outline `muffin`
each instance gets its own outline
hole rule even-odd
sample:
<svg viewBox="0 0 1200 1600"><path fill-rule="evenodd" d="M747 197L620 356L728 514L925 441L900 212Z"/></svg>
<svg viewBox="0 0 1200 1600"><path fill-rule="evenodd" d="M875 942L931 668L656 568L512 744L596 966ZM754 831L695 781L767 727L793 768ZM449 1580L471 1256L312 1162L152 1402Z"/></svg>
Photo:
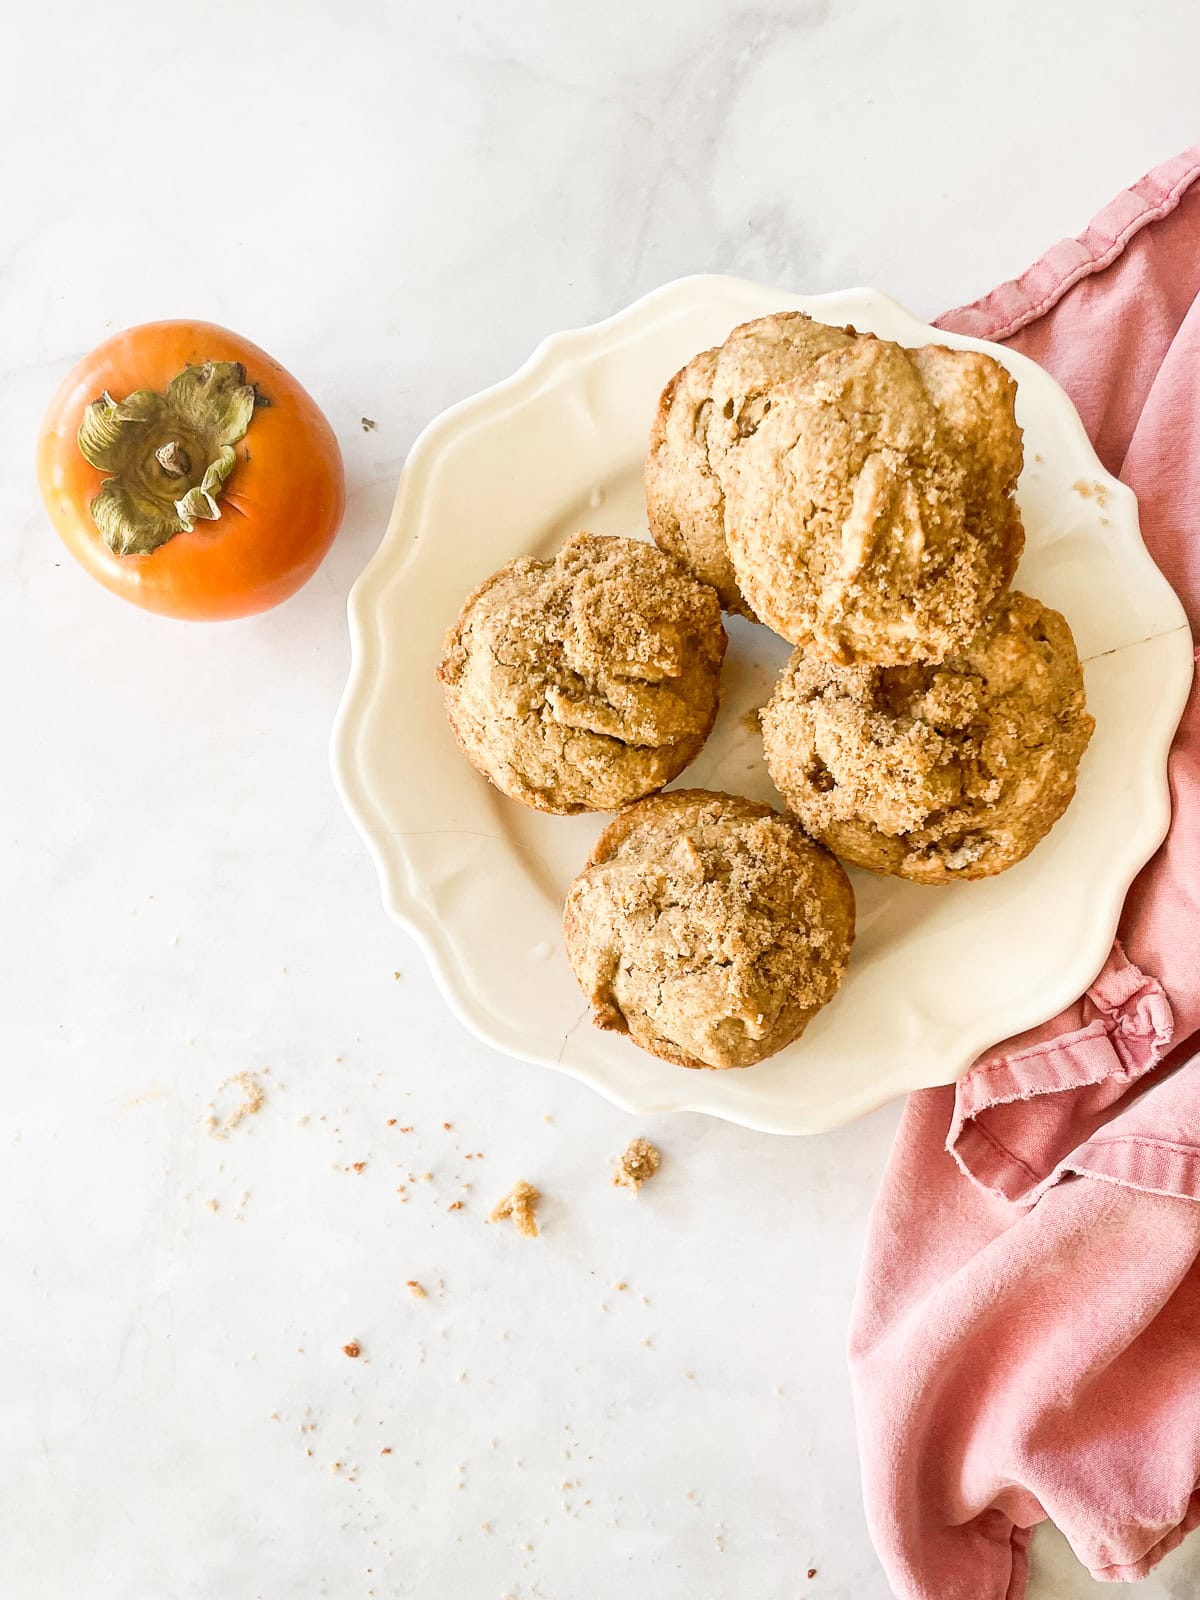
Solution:
<svg viewBox="0 0 1200 1600"><path fill-rule="evenodd" d="M968 647L941 663L886 667L833 665L802 649L793 654L761 719L766 759L774 784L805 827L844 860L872 870L934 885L990 876L1021 861L1060 818L1074 794L1077 768L1095 725L1086 708L1081 668L1070 629L1061 614L1015 591L997 601Z"/></svg>
<svg viewBox="0 0 1200 1600"><path fill-rule="evenodd" d="M853 331L827 327L800 313L778 313L736 327L722 347L702 352L675 374L662 393L652 429L644 477L649 526L657 546L684 561L698 578L716 588L724 610L754 616L738 585L726 544L724 494L719 473L736 444L753 430L761 418L765 393L775 383L802 374L823 352L853 342Z"/></svg>
<svg viewBox="0 0 1200 1600"><path fill-rule="evenodd" d="M1023 528L1012 496L1022 464L1021 435L1014 416L1015 384L1002 367L985 355L933 347L913 351L866 336L820 357L802 377L776 385L762 400L763 413L754 431L730 450L721 477L728 551L741 592L759 618L789 640L835 662L892 665L946 658L975 636L988 607L1011 581L1023 544Z"/></svg>
<svg viewBox="0 0 1200 1600"><path fill-rule="evenodd" d="M844 976L854 933L854 898L848 880L834 857L810 839L793 819L741 797L699 790L683 790L646 799L622 812L604 831L567 897L563 924L569 960L599 1026L626 1033L644 1050L683 1067L718 1069L751 1066L800 1037L809 1021L835 994Z"/></svg>
<svg viewBox="0 0 1200 1600"><path fill-rule="evenodd" d="M718 596L671 557L640 541L578 533L551 562L524 557L507 564L472 593L446 637L438 673L451 726L467 758L504 793L536 809L564 814L589 810L612 811L657 790L680 774L700 751L716 719L720 668L726 645Z"/></svg>

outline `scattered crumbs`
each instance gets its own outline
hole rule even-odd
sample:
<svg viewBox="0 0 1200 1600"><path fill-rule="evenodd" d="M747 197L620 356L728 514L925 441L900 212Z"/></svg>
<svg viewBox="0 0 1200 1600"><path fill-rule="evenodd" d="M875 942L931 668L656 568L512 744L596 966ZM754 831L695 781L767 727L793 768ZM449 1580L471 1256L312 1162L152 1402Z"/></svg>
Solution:
<svg viewBox="0 0 1200 1600"><path fill-rule="evenodd" d="M357 1341L351 1341L342 1347L345 1355L350 1358L358 1358L361 1354L361 1347Z"/></svg>
<svg viewBox="0 0 1200 1600"><path fill-rule="evenodd" d="M258 1113L265 1102L265 1092L251 1073L243 1071L228 1078L219 1086L215 1103L210 1103L204 1122L205 1129L211 1137L223 1139L247 1118ZM223 1114L218 1107L222 1097L227 1101L234 1098L225 1091L237 1091L239 1095Z"/></svg>
<svg viewBox="0 0 1200 1600"><path fill-rule="evenodd" d="M401 970L394 970L392 974L394 981L400 981L403 977Z"/></svg>
<svg viewBox="0 0 1200 1600"><path fill-rule="evenodd" d="M497 1202L490 1215L489 1221L497 1222L512 1218L519 1233L527 1237L536 1237L539 1231L536 1220L536 1209L541 1197L539 1191L525 1180L518 1180L507 1195Z"/></svg>
<svg viewBox="0 0 1200 1600"><path fill-rule="evenodd" d="M632 1140L615 1166L612 1181L615 1186L624 1186L635 1192L658 1171L661 1164L661 1155L657 1148L644 1138L639 1137Z"/></svg>
<svg viewBox="0 0 1200 1600"><path fill-rule="evenodd" d="M303 1114L296 1119L296 1126L301 1127L307 1126L310 1120L309 1114Z"/></svg>
<svg viewBox="0 0 1200 1600"><path fill-rule="evenodd" d="M417 1299L422 1299L426 1298L426 1292L418 1280L407 1280L406 1285L413 1297Z"/></svg>
<svg viewBox="0 0 1200 1600"><path fill-rule="evenodd" d="M377 426L376 420L363 416L360 420L363 432L370 432L375 430Z"/></svg>
<svg viewBox="0 0 1200 1600"><path fill-rule="evenodd" d="M449 1121L444 1121L442 1125L444 1130L450 1131L452 1129L452 1125Z"/></svg>
<svg viewBox="0 0 1200 1600"><path fill-rule="evenodd" d="M651 1306L651 1301L647 1296L643 1295L640 1298L641 1303L646 1306Z"/></svg>
<svg viewBox="0 0 1200 1600"><path fill-rule="evenodd" d="M1083 498L1090 498L1093 492L1093 486L1083 480L1077 480L1072 486L1072 490L1077 493Z"/></svg>
<svg viewBox="0 0 1200 1600"><path fill-rule="evenodd" d="M355 1173L360 1174L365 1170L366 1162L361 1160L353 1163L352 1165L352 1169Z"/></svg>
<svg viewBox="0 0 1200 1600"><path fill-rule="evenodd" d="M280 1415L276 1412L270 1414L268 1420L277 1422L280 1421Z"/></svg>
<svg viewBox="0 0 1200 1600"><path fill-rule="evenodd" d="M330 1472L336 1474L341 1472L343 1467L343 1463L339 1461L335 1461L330 1464Z"/></svg>
<svg viewBox="0 0 1200 1600"><path fill-rule="evenodd" d="M306 1457L312 1457L314 1453L311 1448L306 1447Z"/></svg>
<svg viewBox="0 0 1200 1600"><path fill-rule="evenodd" d="M1039 454L1035 453L1034 458L1034 462L1041 464L1044 458Z"/></svg>
<svg viewBox="0 0 1200 1600"><path fill-rule="evenodd" d="M431 1182L433 1179L433 1174L429 1170L420 1175L419 1181L424 1182Z"/></svg>
<svg viewBox="0 0 1200 1600"><path fill-rule="evenodd" d="M648 1348L652 1348L652 1344L650 1340L645 1338L640 1341L642 1346Z"/></svg>
<svg viewBox="0 0 1200 1600"><path fill-rule="evenodd" d="M493 1530L491 1523L485 1522L480 1524L480 1532L484 1534L491 1534Z"/></svg>
<svg viewBox="0 0 1200 1600"><path fill-rule="evenodd" d="M750 733L756 735L761 732L760 712L763 708L753 707L744 713L740 720L743 727Z"/></svg>
<svg viewBox="0 0 1200 1600"><path fill-rule="evenodd" d="M468 1381L468 1374L464 1371L458 1373L456 1381L460 1383L464 1383Z"/></svg>
<svg viewBox="0 0 1200 1600"><path fill-rule="evenodd" d="M399 1131L404 1134L410 1134L415 1130L411 1124L406 1126L401 1126Z"/></svg>
<svg viewBox="0 0 1200 1600"><path fill-rule="evenodd" d="M392 1447L382 1447L380 1452L381 1456L391 1455L392 1451Z"/></svg>
<svg viewBox="0 0 1200 1600"><path fill-rule="evenodd" d="M219 1209L219 1202L214 1198L210 1198L205 1203L206 1209L215 1214Z"/></svg>
<svg viewBox="0 0 1200 1600"><path fill-rule="evenodd" d="M807 1570L806 1576L810 1580L817 1576L817 1569L814 1567Z"/></svg>
<svg viewBox="0 0 1200 1600"><path fill-rule="evenodd" d="M392 1117L387 1119L387 1127L395 1126L397 1122L397 1118Z"/></svg>
<svg viewBox="0 0 1200 1600"><path fill-rule="evenodd" d="M553 1118L551 1114L544 1114L543 1119L544 1123L549 1124L553 1123Z"/></svg>
<svg viewBox="0 0 1200 1600"><path fill-rule="evenodd" d="M619 1292L625 1291L628 1287L628 1284L624 1281L617 1281L614 1285L614 1289Z"/></svg>
<svg viewBox="0 0 1200 1600"><path fill-rule="evenodd" d="M460 1200L456 1200L447 1207L447 1210L451 1212L457 1211L463 1209L463 1202Z"/></svg>

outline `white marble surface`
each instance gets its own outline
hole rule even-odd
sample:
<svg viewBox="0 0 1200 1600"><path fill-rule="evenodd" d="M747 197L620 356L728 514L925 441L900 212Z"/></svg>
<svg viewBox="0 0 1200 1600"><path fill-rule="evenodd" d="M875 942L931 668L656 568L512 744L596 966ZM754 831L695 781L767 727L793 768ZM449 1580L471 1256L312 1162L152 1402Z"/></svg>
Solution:
<svg viewBox="0 0 1200 1600"><path fill-rule="evenodd" d="M6 742L0 937L0 1589L6 1600L599 1599L627 1586L669 1600L886 1600L861 1513L842 1343L865 1219L897 1113L807 1142L771 1139L692 1117L646 1126L667 1156L660 1178L637 1200L607 1187L608 1161L638 1127L573 1083L493 1056L453 1024L409 943L379 911L373 871L331 792L325 741L347 664L344 595L379 535L408 444L433 411L510 371L546 332L598 318L667 277L712 267L812 291L871 281L926 317L1014 272L1148 167L1192 140L1200 15L1186 0L1131 7L1103 24L1091 0L997 4L654 3L268 4L129 5L63 4L7 9L0 66L0 646ZM343 441L351 489L346 524L329 561L299 598L256 622L190 629L134 613L89 583L59 549L37 502L30 463L40 411L68 363L112 328L175 313L234 325L291 366L323 403ZM545 1188L544 1236L531 1243L482 1226L488 1204L518 1175ZM265 1084L265 1107L222 1142L202 1126L217 1085L245 1069ZM1037 1537L1033 1600L1100 1595L1051 1530ZM1200 1568L1195 1544L1171 1556L1143 1594L1194 1595Z"/></svg>

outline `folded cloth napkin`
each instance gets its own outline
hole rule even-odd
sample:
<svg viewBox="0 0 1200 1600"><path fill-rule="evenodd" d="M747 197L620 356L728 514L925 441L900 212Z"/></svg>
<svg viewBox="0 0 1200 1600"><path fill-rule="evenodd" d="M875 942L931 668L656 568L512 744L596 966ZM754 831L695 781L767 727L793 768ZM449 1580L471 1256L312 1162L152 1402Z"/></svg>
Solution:
<svg viewBox="0 0 1200 1600"><path fill-rule="evenodd" d="M911 1096L871 1221L849 1349L867 1512L878 1554L901 1600L1019 1600L1026 1590L1029 1528L1049 1516L1097 1579L1126 1582L1142 1577L1200 1521L1200 701L1195 685L1170 757L1173 820L1167 840L1130 889L1113 952L1088 993L1057 1018L988 1052L957 1085ZM1200 634L1200 189L1200 146L1145 177L1108 207L1079 239L1062 242L1019 279L942 318L939 326L1010 344L1044 365L1071 394L1104 465L1138 493L1144 539Z"/></svg>

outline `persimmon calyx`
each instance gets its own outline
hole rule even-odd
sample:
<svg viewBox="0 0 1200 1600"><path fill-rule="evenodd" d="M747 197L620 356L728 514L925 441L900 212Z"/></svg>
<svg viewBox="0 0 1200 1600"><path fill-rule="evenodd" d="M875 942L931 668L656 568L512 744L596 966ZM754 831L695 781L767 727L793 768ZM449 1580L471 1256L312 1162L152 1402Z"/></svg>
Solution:
<svg viewBox="0 0 1200 1600"><path fill-rule="evenodd" d="M89 508L106 545L117 555L148 554L181 532L192 532L197 521L221 518L220 494L237 461L233 445L247 433L258 397L240 362L209 362L185 367L162 392L139 390L118 402L106 391L87 407L78 433L78 447L89 464L108 475Z"/></svg>

